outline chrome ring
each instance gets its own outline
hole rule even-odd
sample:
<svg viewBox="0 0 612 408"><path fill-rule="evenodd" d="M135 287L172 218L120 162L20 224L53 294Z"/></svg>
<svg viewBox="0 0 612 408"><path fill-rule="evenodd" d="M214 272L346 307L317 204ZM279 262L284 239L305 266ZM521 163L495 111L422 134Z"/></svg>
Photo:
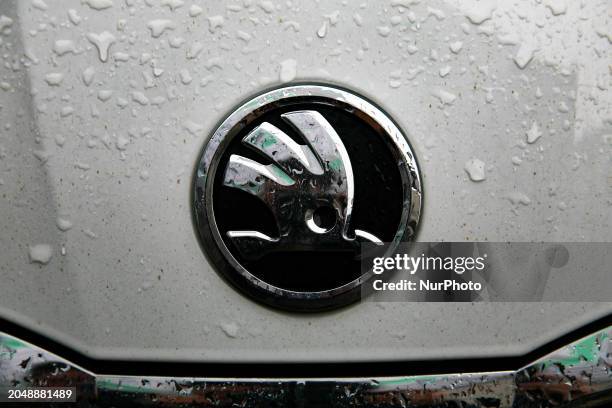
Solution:
<svg viewBox="0 0 612 408"><path fill-rule="evenodd" d="M312 98L330 105L350 112L363 120L374 128L383 130L388 137L387 143L398 165L403 189L403 207L400 222L394 238L388 250L393 251L399 243L413 239L420 219L422 204L422 191L420 174L414 153L405 135L393 121L379 108L367 100L349 91L326 85L295 85L272 90L255 97L237 108L216 130L204 147L195 173L193 204L195 221L199 235L207 253L217 267L223 269L226 277L235 271L241 279L258 290L256 297L266 303L279 305L275 300L281 300L281 307L298 310L326 309L337 305L330 305L331 299L356 290L372 276L371 272L362 275L358 278L344 285L327 290L311 292L302 292L284 289L267 283L249 272L233 255L222 238L216 222L213 207L213 186L220 159L229 143L238 132L254 120L269 111L285 105ZM311 303L314 307L305 304L295 307L291 304L300 301ZM210 250L213 243L221 254L217 254ZM324 306L317 306L317 302L323 302Z"/></svg>

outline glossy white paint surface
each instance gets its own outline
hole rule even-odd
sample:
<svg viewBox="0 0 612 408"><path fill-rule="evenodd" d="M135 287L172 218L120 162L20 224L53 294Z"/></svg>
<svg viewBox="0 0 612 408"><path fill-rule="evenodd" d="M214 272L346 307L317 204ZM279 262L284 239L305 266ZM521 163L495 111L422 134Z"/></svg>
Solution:
<svg viewBox="0 0 612 408"><path fill-rule="evenodd" d="M379 103L411 137L423 174L425 197L419 240L560 241L610 241L612 206L612 119L610 94L610 8L605 0L543 4L519 1L484 7L482 3L397 1L385 2L217 2L117 0L73 1L1 1L2 33L0 79L0 314L96 357L236 361L413 359L522 353L611 311L612 303L510 304L359 304L333 313L295 316L260 307L231 288L210 268L193 231L190 209L191 175L201 148L214 127L243 99L285 81L323 81L352 88Z"/></svg>

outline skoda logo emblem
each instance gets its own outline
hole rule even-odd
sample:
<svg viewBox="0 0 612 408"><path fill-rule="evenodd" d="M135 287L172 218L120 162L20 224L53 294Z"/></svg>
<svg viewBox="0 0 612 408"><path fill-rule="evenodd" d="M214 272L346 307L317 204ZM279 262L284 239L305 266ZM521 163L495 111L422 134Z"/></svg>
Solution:
<svg viewBox="0 0 612 408"><path fill-rule="evenodd" d="M229 282L256 300L273 306L296 311L317 311L341 306L359 299L361 286L370 276L361 272L360 255L362 243L389 244L390 249L414 237L421 210L422 196L420 177L415 158L406 136L390 118L371 102L349 91L323 85L299 85L277 89L255 97L236 109L214 132L204 147L195 175L193 201L196 227L206 254L219 273Z"/></svg>

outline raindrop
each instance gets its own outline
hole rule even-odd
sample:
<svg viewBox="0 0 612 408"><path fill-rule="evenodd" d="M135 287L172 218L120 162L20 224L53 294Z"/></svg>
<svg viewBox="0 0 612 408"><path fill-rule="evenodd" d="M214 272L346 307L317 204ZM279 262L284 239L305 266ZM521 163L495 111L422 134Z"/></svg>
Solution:
<svg viewBox="0 0 612 408"><path fill-rule="evenodd" d="M225 334L227 336L231 338L236 338L238 334L239 330L239 327L237 323L233 322L227 322L221 324L220 327Z"/></svg>
<svg viewBox="0 0 612 408"><path fill-rule="evenodd" d="M535 48L532 44L528 43L522 43L519 48L514 58L515 63L520 69L524 69L532 59L534 55Z"/></svg>
<svg viewBox="0 0 612 408"><path fill-rule="evenodd" d="M37 244L29 247L29 256L32 263L47 264L51 260L53 253L52 247L47 244Z"/></svg>
<svg viewBox="0 0 612 408"><path fill-rule="evenodd" d="M113 1L111 0L81 0L81 3L87 5L91 8L97 10L101 10L109 8L113 6Z"/></svg>
<svg viewBox="0 0 612 408"><path fill-rule="evenodd" d="M49 86L59 86L63 80L65 76L61 73L50 73L46 75L45 76L45 80Z"/></svg>
<svg viewBox="0 0 612 408"><path fill-rule="evenodd" d="M71 40L56 40L54 44L53 50L57 55L62 56L68 53L75 53L76 49L73 41Z"/></svg>
<svg viewBox="0 0 612 408"><path fill-rule="evenodd" d="M464 169L467 173L471 181L478 182L486 180L485 167L485 163L478 159L474 158L469 160L465 163Z"/></svg>
<svg viewBox="0 0 612 408"><path fill-rule="evenodd" d="M466 13L466 17L474 24L478 25L491 18L493 12L496 8L496 2L492 0L484 0L477 3Z"/></svg>
<svg viewBox="0 0 612 408"><path fill-rule="evenodd" d="M175 30L175 24L172 20L164 19L156 19L148 22L146 27L150 30L152 37L157 38L161 36L166 30Z"/></svg>
<svg viewBox="0 0 612 408"><path fill-rule="evenodd" d="M72 222L68 219L63 217L58 217L56 220L56 224L59 230L64 231L64 232L70 230L73 226Z"/></svg>
<svg viewBox="0 0 612 408"><path fill-rule="evenodd" d="M106 62L108 59L108 54L110 46L117 40L114 35L107 31L103 31L101 34L89 33L86 38L93 44L95 45L98 50L99 57L102 62Z"/></svg>
<svg viewBox="0 0 612 408"><path fill-rule="evenodd" d="M531 127L526 133L527 138L527 142L531 144L536 142L542 135L542 132L539 130L537 122L534 121Z"/></svg>
<svg viewBox="0 0 612 408"><path fill-rule="evenodd" d="M280 81L284 83L285 82L289 82L295 79L297 72L297 61L294 59L288 59L280 62Z"/></svg>
<svg viewBox="0 0 612 408"><path fill-rule="evenodd" d="M212 16L208 18L209 22L209 30L211 33L215 31L216 31L217 28L221 28L223 26L224 22L224 17L220 15L215 15L217 16Z"/></svg>
<svg viewBox="0 0 612 408"><path fill-rule="evenodd" d="M189 9L189 16L192 17L196 17L201 14L202 14L203 10L202 7L201 7L197 5L191 5Z"/></svg>

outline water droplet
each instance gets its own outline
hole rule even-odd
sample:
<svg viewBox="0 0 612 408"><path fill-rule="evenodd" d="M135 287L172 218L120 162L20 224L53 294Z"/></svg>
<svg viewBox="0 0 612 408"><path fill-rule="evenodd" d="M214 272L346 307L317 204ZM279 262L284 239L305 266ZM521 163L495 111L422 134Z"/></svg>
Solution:
<svg viewBox="0 0 612 408"><path fill-rule="evenodd" d="M446 66L441 68L440 67L439 73L440 77L444 78L445 77L450 73L452 68L450 66Z"/></svg>
<svg viewBox="0 0 612 408"><path fill-rule="evenodd" d="M442 104L447 105L452 105L456 99L456 95L442 89L437 89L439 90L435 90L432 94L439 99Z"/></svg>
<svg viewBox="0 0 612 408"><path fill-rule="evenodd" d="M470 179L471 180L477 182L486 180L485 167L485 163L478 159L474 158L469 160L465 164L464 169L467 173Z"/></svg>
<svg viewBox="0 0 612 408"><path fill-rule="evenodd" d="M391 31L390 27L386 26L378 26L377 29L378 34L383 37L387 37L391 32Z"/></svg>
<svg viewBox="0 0 612 408"><path fill-rule="evenodd" d="M391 6L394 7L398 7L408 8L412 5L417 4L421 1L419 0L391 0Z"/></svg>
<svg viewBox="0 0 612 408"><path fill-rule="evenodd" d="M225 334L227 336L231 338L236 338L238 334L239 330L239 327L237 323L233 322L227 322L221 324L220 327Z"/></svg>
<svg viewBox="0 0 612 408"><path fill-rule="evenodd" d="M554 16L565 14L567 10L567 4L565 0L545 0L544 2L545 6L549 9Z"/></svg>
<svg viewBox="0 0 612 408"><path fill-rule="evenodd" d="M88 86L91 84L94 78L95 73L95 69L94 68L90 66L85 69L82 74L82 79L85 85Z"/></svg>
<svg viewBox="0 0 612 408"><path fill-rule="evenodd" d="M133 101L134 101L144 106L149 104L149 100L144 93L143 93L139 91L133 91L131 95Z"/></svg>
<svg viewBox="0 0 612 408"><path fill-rule="evenodd" d="M74 113L74 108L71 106L65 106L61 108L60 112L60 116L63 118L70 116Z"/></svg>
<svg viewBox="0 0 612 408"><path fill-rule="evenodd" d="M236 32L238 38L248 43L251 39L252 38L251 35L243 31L240 30Z"/></svg>
<svg viewBox="0 0 612 408"><path fill-rule="evenodd" d="M466 13L466 16L469 20L471 22L478 25L491 18L493 12L497 6L495 1L491 0L484 0L477 3Z"/></svg>
<svg viewBox="0 0 612 408"><path fill-rule="evenodd" d="M262 0L259 4L260 8L265 12L269 14L270 14L275 11L274 10L275 8L273 2L268 0Z"/></svg>
<svg viewBox="0 0 612 408"><path fill-rule="evenodd" d="M202 13L203 11L202 7L201 7L197 5L191 5L189 9L189 16L192 17L196 17Z"/></svg>
<svg viewBox="0 0 612 408"><path fill-rule="evenodd" d="M73 41L71 40L56 40L53 47L53 50L58 56L62 56L68 53L75 53L76 49Z"/></svg>
<svg viewBox="0 0 612 408"><path fill-rule="evenodd" d="M197 123L190 120L188 120L183 123L183 127L193 136L198 136L199 132L200 132L204 129L203 125Z"/></svg>
<svg viewBox="0 0 612 408"><path fill-rule="evenodd" d="M101 10L109 8L113 6L113 1L111 0L81 0L81 3L87 5L91 8L97 10Z"/></svg>
<svg viewBox="0 0 612 408"><path fill-rule="evenodd" d="M129 60L129 54L128 54L124 52L115 52L113 55L114 60L117 62L125 62Z"/></svg>
<svg viewBox="0 0 612 408"><path fill-rule="evenodd" d="M83 229L83 233L88 237L92 239L96 239L97 237L97 235L90 229Z"/></svg>
<svg viewBox="0 0 612 408"><path fill-rule="evenodd" d="M452 52L456 54L462 49L463 45L464 44L460 41L457 41L450 44L449 47Z"/></svg>
<svg viewBox="0 0 612 408"><path fill-rule="evenodd" d="M182 0L162 0L160 4L163 6L167 6L171 11L174 11L184 5L184 1Z"/></svg>
<svg viewBox="0 0 612 408"><path fill-rule="evenodd" d="M32 0L32 6L36 9L40 10L45 11L48 9L48 5L42 0Z"/></svg>
<svg viewBox="0 0 612 408"><path fill-rule="evenodd" d="M527 138L527 142L531 144L536 142L542 135L542 132L539 130L537 122L534 121L531 127L526 133Z"/></svg>
<svg viewBox="0 0 612 408"><path fill-rule="evenodd" d="M326 36L327 32L327 21L324 21L323 23L317 31L317 35L319 38L323 38Z"/></svg>
<svg viewBox="0 0 612 408"><path fill-rule="evenodd" d="M446 16L444 12L444 11L430 7L427 8L428 15L432 15L433 16L438 20L440 21L444 19Z"/></svg>
<svg viewBox="0 0 612 408"><path fill-rule="evenodd" d="M532 59L535 51L535 47L531 43L523 42L520 46L515 56L514 55L514 60L516 64L520 69L524 69Z"/></svg>
<svg viewBox="0 0 612 408"><path fill-rule="evenodd" d="M72 222L68 219L63 217L57 217L56 222L57 227L62 231L66 231L70 230L73 226Z"/></svg>
<svg viewBox="0 0 612 408"><path fill-rule="evenodd" d="M196 59L202 51L204 47L202 43L195 41L190 45L190 46L188 50L187 49L186 58L189 59Z"/></svg>
<svg viewBox="0 0 612 408"><path fill-rule="evenodd" d="M179 48L187 41L183 38L181 37L174 37L176 38L171 38L168 42L171 47L174 48Z"/></svg>
<svg viewBox="0 0 612 408"><path fill-rule="evenodd" d="M62 82L64 78L64 74L60 73L50 73L45 75L45 80L49 86L59 86Z"/></svg>
<svg viewBox="0 0 612 408"><path fill-rule="evenodd" d="M116 148L121 151L127 150L126 149L130 142L130 138L124 135L119 135L115 144Z"/></svg>
<svg viewBox="0 0 612 408"><path fill-rule="evenodd" d="M147 27L150 31L152 37L157 38L161 36L166 30L175 30L175 24L172 20L164 19L156 19L148 22Z"/></svg>
<svg viewBox="0 0 612 408"><path fill-rule="evenodd" d="M104 102L108 101L111 97L113 93L113 91L111 90L99 90L97 96L100 101Z"/></svg>
<svg viewBox="0 0 612 408"><path fill-rule="evenodd" d="M78 161L74 163L75 168L86 171L90 169L92 167L88 164L83 162L78 162Z"/></svg>
<svg viewBox="0 0 612 408"><path fill-rule="evenodd" d="M536 87L535 96L538 99L542 98L543 94L541 89L540 87Z"/></svg>
<svg viewBox="0 0 612 408"><path fill-rule="evenodd" d="M528 196L524 193L519 191L515 191L510 193L505 197L513 204L515 205L517 204L528 205L532 202L531 201Z"/></svg>
<svg viewBox="0 0 612 408"><path fill-rule="evenodd" d="M31 263L47 264L51 259L53 254L53 250L51 246L47 244L37 244L29 247L29 255Z"/></svg>
<svg viewBox="0 0 612 408"><path fill-rule="evenodd" d="M99 58L102 62L106 62L108 59L108 54L110 46L117 40L114 35L107 31L103 31L103 32L99 34L91 33L87 34L87 38L91 43L95 45L98 50Z"/></svg>
<svg viewBox="0 0 612 408"><path fill-rule="evenodd" d="M217 28L221 28L223 26L224 22L224 17L220 15L216 15L208 18L209 24L209 30L211 33L215 32Z"/></svg>
<svg viewBox="0 0 612 408"><path fill-rule="evenodd" d="M179 74L180 76L181 82L186 85L192 82L192 77L187 69L182 69Z"/></svg>
<svg viewBox="0 0 612 408"><path fill-rule="evenodd" d="M0 15L0 33L2 33L6 28L11 27L13 23L13 19L5 15Z"/></svg>
<svg viewBox="0 0 612 408"><path fill-rule="evenodd" d="M75 9L69 9L67 12L69 20L70 20L72 24L77 25L79 25L82 20Z"/></svg>
<svg viewBox="0 0 612 408"><path fill-rule="evenodd" d="M295 79L297 72L297 61L293 59L288 59L280 62L280 81L284 83L285 82L289 82Z"/></svg>

